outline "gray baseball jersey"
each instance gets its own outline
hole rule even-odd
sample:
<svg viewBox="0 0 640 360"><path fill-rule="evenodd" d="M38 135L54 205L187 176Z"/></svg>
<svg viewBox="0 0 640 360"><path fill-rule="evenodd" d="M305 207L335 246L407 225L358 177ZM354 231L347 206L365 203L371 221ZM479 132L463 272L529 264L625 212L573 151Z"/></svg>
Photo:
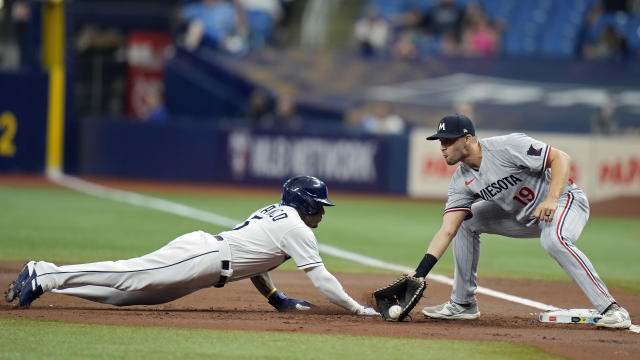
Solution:
<svg viewBox="0 0 640 360"><path fill-rule="evenodd" d="M471 212L471 204L478 199L493 201L507 212L514 214L517 220L523 222L531 222L530 216L547 195L551 178L548 160L550 146L532 138L520 133L483 139L479 141L482 151L482 161L478 172L462 162L452 178L449 187L448 201L444 212L460 210ZM565 188L564 192L577 188L570 180Z"/></svg>
<svg viewBox="0 0 640 360"><path fill-rule="evenodd" d="M518 133L479 140L482 151L482 159L480 167L477 171L462 163L453 175L449 187L449 196L444 212L465 211L469 213L453 240L453 247L455 266L454 285L451 298L454 302L462 304L475 302L476 279L480 250L480 234L485 233L497 234L517 238L539 237L544 248L579 286L598 310L602 311L615 301L586 256L574 245L586 224L589 214L589 206L586 195L569 179L559 200L556 214L551 222L539 222L531 216L535 209L547 196L552 175L548 162L550 146L523 134Z"/></svg>

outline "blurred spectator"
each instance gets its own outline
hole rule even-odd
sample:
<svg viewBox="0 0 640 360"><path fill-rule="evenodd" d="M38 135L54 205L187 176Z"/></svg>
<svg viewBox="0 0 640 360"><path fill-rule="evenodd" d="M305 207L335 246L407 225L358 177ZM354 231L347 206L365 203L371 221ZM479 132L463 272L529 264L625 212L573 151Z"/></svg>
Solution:
<svg viewBox="0 0 640 360"><path fill-rule="evenodd" d="M416 59L427 58L434 55L455 56L460 53L459 34L459 24L452 27L446 26L439 22L440 25L433 27L434 21L429 19L437 13L440 20L444 19L447 12L444 8L447 1L443 1L429 13L422 13L419 9L411 8L396 22L398 31L395 42L392 48L393 56L408 59ZM451 4L457 9L457 5Z"/></svg>
<svg viewBox="0 0 640 360"><path fill-rule="evenodd" d="M438 40L438 54L445 56L455 56L461 54L461 47L456 34L452 31L447 31L440 36Z"/></svg>
<svg viewBox="0 0 640 360"><path fill-rule="evenodd" d="M398 34L392 46L393 57L409 59L425 58L433 55L456 56L463 54L478 56L483 56L497 52L499 45L499 34L477 3L469 4L470 12L467 16L464 8L460 6L453 0L438 0L437 4L424 13L416 8L411 8L394 22Z"/></svg>
<svg viewBox="0 0 640 360"><path fill-rule="evenodd" d="M357 20L354 27L354 38L361 55L368 57L382 54L386 51L390 35L390 27L386 20L381 17L376 6L370 5L365 8L365 16Z"/></svg>
<svg viewBox="0 0 640 360"><path fill-rule="evenodd" d="M631 1L629 0L600 0L600 2L601 2L605 12L615 12L619 11L627 13L629 10Z"/></svg>
<svg viewBox="0 0 640 360"><path fill-rule="evenodd" d="M276 24L274 31L272 35L273 41L272 41L275 46L282 46L291 42L290 38L291 34L289 30L293 26L295 21L294 12L294 6L297 0L280 0L281 11L281 15L278 22Z"/></svg>
<svg viewBox="0 0 640 360"><path fill-rule="evenodd" d="M428 29L430 33L437 36L441 36L448 33L453 35L457 41L460 37L462 20L464 16L464 9L457 4L456 4L455 0L438 0L437 4L425 14L422 21L423 25Z"/></svg>
<svg viewBox="0 0 640 360"><path fill-rule="evenodd" d="M398 115L394 113L390 104L385 102L380 102L374 104L369 107L369 110L361 121L361 129L366 133L381 135L390 135L401 134L405 132L406 126L405 121Z"/></svg>
<svg viewBox="0 0 640 360"><path fill-rule="evenodd" d="M496 28L492 25L489 19L477 2L473 2L468 5L463 22L462 29L462 51L465 56L488 56L495 55L499 49L499 33Z"/></svg>
<svg viewBox="0 0 640 360"><path fill-rule="evenodd" d="M269 42L271 35L276 23L281 19L283 11L279 0L237 0L246 17L246 21L249 33L249 45L252 49L256 48L260 48L264 46Z"/></svg>
<svg viewBox="0 0 640 360"><path fill-rule="evenodd" d="M281 129L298 129L302 127L302 120L296 112L295 101L294 97L289 93L283 93L278 98L274 110L262 116L259 121L261 127Z"/></svg>
<svg viewBox="0 0 640 360"><path fill-rule="evenodd" d="M598 113L592 118L591 123L591 131L593 134L612 135L619 133L619 127L617 122L614 117L615 111L615 105L612 99L607 98L600 108Z"/></svg>
<svg viewBox="0 0 640 360"><path fill-rule="evenodd" d="M168 121L169 117L168 112L163 100L163 97L160 90L156 88L150 88L144 95L142 100L144 103L144 112L141 119L145 122L156 123L163 123Z"/></svg>
<svg viewBox="0 0 640 360"><path fill-rule="evenodd" d="M249 125L254 126L259 126L261 119L265 117L269 112L271 104L270 98L266 91L259 89L255 89L251 94L249 98L248 108L244 116Z"/></svg>
<svg viewBox="0 0 640 360"><path fill-rule="evenodd" d="M391 52L394 57L404 59L418 59L432 52L428 45L433 43L432 37L422 25L422 14L417 8L410 8L407 12L398 16L394 24L396 34L395 39L391 47Z"/></svg>
<svg viewBox="0 0 640 360"><path fill-rule="evenodd" d="M604 9L601 2L596 2L592 6L587 13L582 25L579 31L578 38L578 52L580 56L584 56L583 51L586 45L590 44L595 43L598 37L598 24L601 18L604 13Z"/></svg>
<svg viewBox="0 0 640 360"><path fill-rule="evenodd" d="M33 65L33 59L29 59L30 53L30 41L29 37L30 35L29 24L32 18L31 3L30 1L20 0L15 0L12 5L11 3L5 5L10 5L11 17L14 32L18 47L18 57L20 66L29 66Z"/></svg>
<svg viewBox="0 0 640 360"><path fill-rule="evenodd" d="M611 26L607 25L604 29L595 43L591 44L586 44L583 48L583 54L584 58L589 59L601 60L604 59L611 59L618 60L627 58L629 55L629 51L626 39L616 29Z"/></svg>
<svg viewBox="0 0 640 360"><path fill-rule="evenodd" d="M391 51L393 57L403 59L418 59L420 54L419 55L418 44L421 39L417 33L410 31L404 31L399 33L395 42L393 43Z"/></svg>
<svg viewBox="0 0 640 360"><path fill-rule="evenodd" d="M182 9L182 17L187 23L187 27L184 42L185 47L189 50L196 50L199 46L204 45L217 49L226 50L232 52L240 52L244 47L242 40L243 36L246 31L243 27L243 17L235 6L231 2L222 0L203 0L199 2L188 3Z"/></svg>

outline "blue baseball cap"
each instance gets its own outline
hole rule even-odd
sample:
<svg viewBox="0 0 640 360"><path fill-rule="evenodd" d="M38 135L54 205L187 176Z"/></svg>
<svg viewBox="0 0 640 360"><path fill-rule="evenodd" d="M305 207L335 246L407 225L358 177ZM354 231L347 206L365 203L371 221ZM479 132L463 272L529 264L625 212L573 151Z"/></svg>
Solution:
<svg viewBox="0 0 640 360"><path fill-rule="evenodd" d="M475 136L475 130L472 121L467 116L460 114L455 114L451 115L448 115L441 119L438 126L437 133L425 139L430 140L437 140L441 138L456 138L465 136L468 134Z"/></svg>

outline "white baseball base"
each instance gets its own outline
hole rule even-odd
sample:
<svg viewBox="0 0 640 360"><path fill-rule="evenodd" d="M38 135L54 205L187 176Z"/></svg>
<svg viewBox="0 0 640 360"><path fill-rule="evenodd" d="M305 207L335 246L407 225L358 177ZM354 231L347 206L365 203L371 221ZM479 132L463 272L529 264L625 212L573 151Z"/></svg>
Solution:
<svg viewBox="0 0 640 360"><path fill-rule="evenodd" d="M563 309L539 314L539 322L562 323L587 323L594 324L598 322L602 317L595 309Z"/></svg>

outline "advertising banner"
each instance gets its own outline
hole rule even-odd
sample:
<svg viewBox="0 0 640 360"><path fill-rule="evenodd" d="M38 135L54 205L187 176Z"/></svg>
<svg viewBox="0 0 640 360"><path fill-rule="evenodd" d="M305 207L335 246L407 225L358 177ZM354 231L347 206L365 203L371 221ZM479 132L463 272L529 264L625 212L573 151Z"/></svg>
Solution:
<svg viewBox="0 0 640 360"><path fill-rule="evenodd" d="M162 105L164 96L164 69L166 61L172 50L171 39L168 34L152 32L134 32L129 35L127 49L128 82L127 87L127 110L129 115L138 119L144 119L157 108Z"/></svg>
<svg viewBox="0 0 640 360"><path fill-rule="evenodd" d="M379 138L371 137L359 137L318 135L289 133L278 133L258 132L239 129L229 131L227 139L227 172L230 181L252 183L281 184L284 179L299 175L314 175L345 190L349 188L376 191L384 190L383 174L386 164L381 154L383 145Z"/></svg>

